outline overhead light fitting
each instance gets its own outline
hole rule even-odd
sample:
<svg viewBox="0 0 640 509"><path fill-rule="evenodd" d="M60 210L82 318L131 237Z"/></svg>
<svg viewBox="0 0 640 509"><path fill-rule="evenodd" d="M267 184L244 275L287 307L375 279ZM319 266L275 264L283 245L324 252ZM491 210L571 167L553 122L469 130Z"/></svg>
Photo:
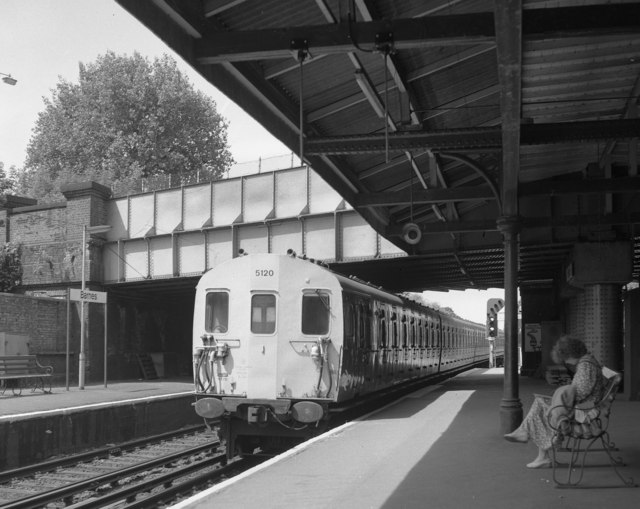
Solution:
<svg viewBox="0 0 640 509"><path fill-rule="evenodd" d="M404 225L402 230L403 238L407 243L411 245L415 245L419 243L422 237L422 232L420 228L417 224L411 222Z"/></svg>
<svg viewBox="0 0 640 509"><path fill-rule="evenodd" d="M12 86L15 86L17 82L17 80L9 75L2 73L0 73L3 77L2 80L5 83Z"/></svg>

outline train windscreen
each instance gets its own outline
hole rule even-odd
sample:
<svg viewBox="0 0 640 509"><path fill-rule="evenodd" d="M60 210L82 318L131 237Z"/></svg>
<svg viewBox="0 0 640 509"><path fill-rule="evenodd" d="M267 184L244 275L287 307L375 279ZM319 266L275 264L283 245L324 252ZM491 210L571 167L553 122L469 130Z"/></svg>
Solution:
<svg viewBox="0 0 640 509"><path fill-rule="evenodd" d="M276 326L276 299L275 295L267 294L257 294L252 296L251 313L251 332L257 334L271 334L275 332Z"/></svg>
<svg viewBox="0 0 640 509"><path fill-rule="evenodd" d="M228 329L229 303L229 294L226 292L216 291L207 293L206 305L205 324L205 329L207 332L220 333L225 333Z"/></svg>
<svg viewBox="0 0 640 509"><path fill-rule="evenodd" d="M307 294L303 295L302 306L302 333L309 335L321 335L329 333L330 313L329 296L319 292L312 294Z"/></svg>

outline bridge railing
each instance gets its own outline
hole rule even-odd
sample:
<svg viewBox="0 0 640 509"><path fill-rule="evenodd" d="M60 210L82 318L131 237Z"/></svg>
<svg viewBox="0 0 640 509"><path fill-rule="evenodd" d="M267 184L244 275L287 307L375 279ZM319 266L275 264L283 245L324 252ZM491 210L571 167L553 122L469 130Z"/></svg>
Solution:
<svg viewBox="0 0 640 509"><path fill-rule="evenodd" d="M118 184L111 184L112 197L121 197L136 194L163 190L201 183L211 182L211 174L206 171L195 171L178 174L161 175L146 177ZM302 166L299 159L295 154L291 153L238 163L234 163L224 174L222 178L224 179L289 169Z"/></svg>

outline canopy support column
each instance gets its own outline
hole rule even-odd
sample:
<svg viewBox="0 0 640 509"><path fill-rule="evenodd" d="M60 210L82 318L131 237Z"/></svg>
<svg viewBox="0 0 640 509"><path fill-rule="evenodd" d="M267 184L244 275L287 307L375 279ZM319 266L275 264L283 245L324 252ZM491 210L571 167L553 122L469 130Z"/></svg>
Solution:
<svg viewBox="0 0 640 509"><path fill-rule="evenodd" d="M505 298L505 322L504 326L505 340L505 353L503 395L500 406L501 434L509 433L518 427L522 421L523 415L522 404L519 397L518 350L518 310L517 279L519 248L519 233L521 225L519 216L500 217L496 223L503 236L504 244L504 276Z"/></svg>

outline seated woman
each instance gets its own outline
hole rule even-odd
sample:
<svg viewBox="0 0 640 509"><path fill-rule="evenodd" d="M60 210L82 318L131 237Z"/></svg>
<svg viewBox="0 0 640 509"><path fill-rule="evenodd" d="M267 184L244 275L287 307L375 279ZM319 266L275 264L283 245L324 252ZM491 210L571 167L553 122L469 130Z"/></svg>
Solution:
<svg viewBox="0 0 640 509"><path fill-rule="evenodd" d="M575 371L570 385L559 387L554 393L553 397L536 396L532 406L522 423L516 430L511 433L504 435L505 439L514 442L526 443L531 439L538 447L538 455L534 461L525 465L529 468L543 468L552 466L552 461L549 455L555 432L551 425L558 428L561 419L566 416L566 412L561 410L565 407L571 408L576 404L586 404L599 402L604 393L606 382L602 373L602 367L594 357L590 354L582 341L565 335L559 338L552 350L551 355L552 360L558 364L564 363L569 371Z"/></svg>

